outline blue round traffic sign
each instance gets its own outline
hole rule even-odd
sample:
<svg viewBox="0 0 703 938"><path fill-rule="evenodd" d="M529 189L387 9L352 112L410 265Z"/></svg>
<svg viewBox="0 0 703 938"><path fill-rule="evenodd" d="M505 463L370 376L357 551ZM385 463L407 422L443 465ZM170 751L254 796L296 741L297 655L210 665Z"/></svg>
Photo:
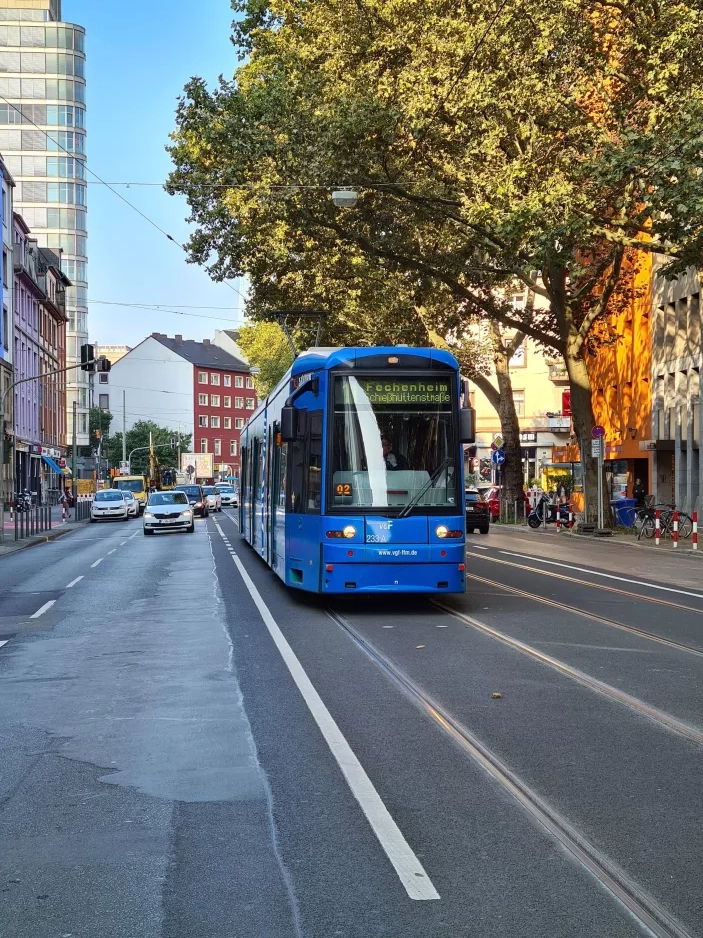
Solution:
<svg viewBox="0 0 703 938"><path fill-rule="evenodd" d="M491 460L494 465L499 466L503 465L505 461L505 452L501 449L497 449L491 453Z"/></svg>
<svg viewBox="0 0 703 938"><path fill-rule="evenodd" d="M592 437L595 439L602 439L605 435L605 429L602 425L597 425L592 428Z"/></svg>

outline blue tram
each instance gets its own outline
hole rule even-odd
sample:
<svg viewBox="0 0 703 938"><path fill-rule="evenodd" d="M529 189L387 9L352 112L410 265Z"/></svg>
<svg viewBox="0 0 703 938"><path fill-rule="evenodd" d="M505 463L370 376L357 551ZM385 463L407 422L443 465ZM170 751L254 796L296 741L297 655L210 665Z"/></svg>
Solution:
<svg viewBox="0 0 703 938"><path fill-rule="evenodd" d="M462 444L473 442L474 414L469 404L468 384L460 379L458 364L450 354L441 350L403 347L312 349L298 356L289 372L252 415L241 435L241 488L239 513L241 534L289 587L325 594L398 592L448 593L465 591L465 529Z"/></svg>

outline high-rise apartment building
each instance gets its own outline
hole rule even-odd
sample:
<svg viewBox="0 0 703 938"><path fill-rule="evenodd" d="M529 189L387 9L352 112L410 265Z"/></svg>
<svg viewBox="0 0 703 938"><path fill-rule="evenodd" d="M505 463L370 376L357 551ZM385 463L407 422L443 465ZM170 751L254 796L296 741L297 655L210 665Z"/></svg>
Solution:
<svg viewBox="0 0 703 938"><path fill-rule="evenodd" d="M66 349L67 366L80 361L80 345L88 341L87 306L87 226L85 36L83 27L61 22L61 0L0 0L0 151L16 183L14 210L22 215L39 246L49 248L61 256L61 267L73 285L67 289L66 302L68 321ZM88 416L91 399L90 375L78 369L68 372L66 384L67 426L69 441L73 430L72 415L73 401L77 403L77 444L88 445Z"/></svg>

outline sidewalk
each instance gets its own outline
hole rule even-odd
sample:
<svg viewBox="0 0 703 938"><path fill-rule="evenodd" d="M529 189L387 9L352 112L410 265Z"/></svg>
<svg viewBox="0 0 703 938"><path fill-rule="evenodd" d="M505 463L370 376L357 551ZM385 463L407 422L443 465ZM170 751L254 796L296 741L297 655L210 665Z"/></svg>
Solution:
<svg viewBox="0 0 703 938"><path fill-rule="evenodd" d="M4 533L5 537L4 541L0 541L0 558L4 556L42 544L53 541L83 526L88 521L61 521L61 508L58 507L58 521L54 517L54 512L52 508L52 529L30 537L14 541L14 522L10 525L7 521L7 513Z"/></svg>
<svg viewBox="0 0 703 938"><path fill-rule="evenodd" d="M700 545L698 550L692 550L692 536L685 539L679 538L678 547L674 548L672 537L662 538L658 547L653 539L639 538L634 534L628 534L621 530L614 531L611 537L596 537L592 535L581 535L562 527L561 533L557 531L555 524L550 524L545 527L534 529L522 524L516 525L499 523L492 525L491 531L512 532L530 536L551 536L569 540L575 540L619 547L626 547L641 550L668 551L676 555L685 555L694 557L703 556L703 545Z"/></svg>

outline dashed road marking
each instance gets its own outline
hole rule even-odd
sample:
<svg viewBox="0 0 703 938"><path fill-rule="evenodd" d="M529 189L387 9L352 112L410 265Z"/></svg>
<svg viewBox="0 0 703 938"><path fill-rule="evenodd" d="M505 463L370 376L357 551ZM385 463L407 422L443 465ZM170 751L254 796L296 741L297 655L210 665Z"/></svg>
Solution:
<svg viewBox="0 0 703 938"><path fill-rule="evenodd" d="M91 568L94 568L98 566L104 559L105 558L100 558L97 560L92 564L91 563Z"/></svg>
<svg viewBox="0 0 703 938"><path fill-rule="evenodd" d="M72 580L69 584L68 583L66 589L71 588L76 585L79 581L83 579L84 577L85 576L81 575Z"/></svg>
<svg viewBox="0 0 703 938"><path fill-rule="evenodd" d="M0 647L4 646L5 645L10 641L8 640L0 640Z"/></svg>
<svg viewBox="0 0 703 938"><path fill-rule="evenodd" d="M280 629L238 556L234 553L232 558L279 652L351 790L410 898L417 900L436 900L440 898L427 873L405 839L352 749L336 723ZM215 523L220 536L225 540L221 528Z"/></svg>
<svg viewBox="0 0 703 938"><path fill-rule="evenodd" d="M116 552L116 549L111 549L113 550L108 551L108 555L110 555Z"/></svg>
<svg viewBox="0 0 703 938"><path fill-rule="evenodd" d="M47 611L55 604L56 600L49 600L42 606L32 615L31 614L30 619L36 619L43 615Z"/></svg>

